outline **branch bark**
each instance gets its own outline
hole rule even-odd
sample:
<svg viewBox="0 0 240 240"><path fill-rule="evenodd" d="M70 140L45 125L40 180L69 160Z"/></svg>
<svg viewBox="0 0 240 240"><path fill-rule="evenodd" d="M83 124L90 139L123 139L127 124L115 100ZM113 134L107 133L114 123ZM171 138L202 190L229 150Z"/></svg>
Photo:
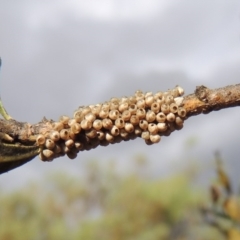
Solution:
<svg viewBox="0 0 240 240"><path fill-rule="evenodd" d="M56 140L55 154L47 158L41 155L45 145L39 144L39 136L49 136L50 133L56 130L56 122L50 120L44 119L40 122L36 124L23 123L12 119L6 120L0 119L0 174L20 166L25 163L31 160L40 153L40 157L42 156L42 160L46 161L53 160L53 158L64 155L65 152L70 158L74 158L79 151L92 149L99 145L108 145L108 143L116 143L122 140L126 141L141 136L141 134L132 131L126 138L117 136L113 141L105 142L107 141L98 141L97 136L94 138L88 136L90 130L85 130L78 133L76 132L74 136L70 137L75 145L72 149L76 151L68 151L65 139ZM226 108L238 106L240 105L240 84L232 85L216 89L210 89L204 86L198 86L193 94L183 97L181 107L186 110L186 116L182 117L183 121L189 117L201 114L208 114L208 113ZM159 134L169 136L172 130ZM169 129L173 128L173 124L170 122L168 123ZM60 146L61 150L56 150L56 146ZM147 111L151 108L149 106L145 108ZM152 142L146 140L147 145ZM53 151L47 149L49 154Z"/></svg>
<svg viewBox="0 0 240 240"><path fill-rule="evenodd" d="M215 89L210 89L204 86L200 86L196 87L195 93L184 97L184 108L186 109L188 117L196 115L203 113L205 114L209 113L213 111L217 111L226 108L238 106L240 105L240 84L235 84L237 85L232 85L221 88Z"/></svg>

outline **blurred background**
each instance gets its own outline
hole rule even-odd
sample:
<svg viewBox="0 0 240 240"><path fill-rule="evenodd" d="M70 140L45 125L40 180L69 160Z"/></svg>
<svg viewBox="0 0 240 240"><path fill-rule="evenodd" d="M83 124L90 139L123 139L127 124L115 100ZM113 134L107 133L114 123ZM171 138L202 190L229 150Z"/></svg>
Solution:
<svg viewBox="0 0 240 240"><path fill-rule="evenodd" d="M37 123L44 117L56 120L62 115L72 116L74 110L79 106L103 102L113 97L129 96L139 89L143 91L164 91L178 84L184 88L186 94L192 93L197 85L204 85L210 88L216 88L239 83L240 74L240 3L236 0L231 1L219 0L208 1L170 0L166 1L144 0L95 0L83 1L79 0L25 1L2 0L0 4L0 55L2 59L2 68L0 74L0 91L3 102L10 115L19 121ZM2 192L12 192L25 189L31 182L44 182L47 176L53 175L57 172L63 172L72 177L85 177L89 174L87 166L94 160L103 166L114 165L114 171L122 176L127 176L138 169L135 159L147 158L147 167L139 174L151 179L162 179L181 172L184 176L186 169L196 169L199 173L196 182L201 186L207 186L214 175L214 151L219 150L226 161L225 166L235 182L239 183L239 132L238 127L240 120L239 110L234 108L190 118L186 122L182 130L162 139L159 144L148 146L141 139L108 146L107 148L99 147L88 152L83 152L73 161L63 157L48 163L41 162L37 156L32 162L0 176L0 188Z"/></svg>

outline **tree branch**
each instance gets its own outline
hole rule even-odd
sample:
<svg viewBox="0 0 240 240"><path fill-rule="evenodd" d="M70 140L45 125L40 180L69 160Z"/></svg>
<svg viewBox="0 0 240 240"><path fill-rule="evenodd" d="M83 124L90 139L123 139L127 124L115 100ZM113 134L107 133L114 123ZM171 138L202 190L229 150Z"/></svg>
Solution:
<svg viewBox="0 0 240 240"><path fill-rule="evenodd" d="M202 113L206 114L212 111L216 111L219 110L226 108L238 106L240 105L240 84L236 84L238 85L232 85L217 89L210 89L204 86L200 86L196 87L195 93L184 97L184 102L183 100L184 108L186 109L188 118L189 117L195 115L201 114Z"/></svg>
<svg viewBox="0 0 240 240"><path fill-rule="evenodd" d="M57 157L67 154L69 158L76 158L78 151L89 150L98 146L106 146L111 143L117 143L138 137L142 137L148 145L159 142L162 136L168 136L175 130L180 130L183 126L183 121L189 117L203 113L206 114L210 112L240 105L240 84L238 84L216 89L210 89L204 86L196 87L195 93L182 97L183 89L177 86L173 89L166 92L159 92L155 94L137 91L134 96L127 98L112 98L110 101L100 104L82 107L75 111L73 119L62 115L59 121L55 121L44 119L39 123L32 125L28 123L23 123L7 117L9 115L3 116L7 119L0 119L0 174L17 167L29 161L39 154L40 158L44 161L50 161ZM2 105L0 105L1 112L6 112Z"/></svg>

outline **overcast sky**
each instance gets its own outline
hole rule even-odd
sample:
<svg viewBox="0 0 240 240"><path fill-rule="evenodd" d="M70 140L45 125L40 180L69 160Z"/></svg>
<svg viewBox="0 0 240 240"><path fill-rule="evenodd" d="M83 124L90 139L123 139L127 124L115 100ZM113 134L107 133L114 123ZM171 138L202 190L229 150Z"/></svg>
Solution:
<svg viewBox="0 0 240 240"><path fill-rule="evenodd" d="M2 99L7 110L16 120L36 123L44 117L56 120L63 114L71 116L78 106L103 102L114 96L119 97L132 94L137 90L149 91L166 90L178 84L185 89L186 94L193 92L196 85L205 85L212 88L239 83L240 73L240 2L236 0L229 1L223 0L201 1L184 0L180 1L170 0L163 1L151 0L68 0L37 1L23 0L19 1L3 0L0 4L0 55L2 59L1 81L0 90ZM12 186L16 184L11 179L18 179L18 188L31 179L41 179L47 171L62 170L76 174L82 174L82 166L88 161L95 158L103 162L110 159L116 159L118 169L123 172L131 168L128 162L131 157L140 153L145 155L151 159L151 173L160 176L182 164L180 160L192 158L207 162L212 160L214 151L219 149L229 165L230 171L235 172L239 154L239 128L240 117L238 109L231 109L205 115L194 117L186 121L184 129L174 133L170 137L162 139L161 143L147 147L141 139L104 148L100 147L89 152L83 152L73 162L65 158L57 159L50 163L43 163L37 157L31 163L0 176L0 186L7 182ZM193 149L186 148L186 141L191 138L199 140Z"/></svg>

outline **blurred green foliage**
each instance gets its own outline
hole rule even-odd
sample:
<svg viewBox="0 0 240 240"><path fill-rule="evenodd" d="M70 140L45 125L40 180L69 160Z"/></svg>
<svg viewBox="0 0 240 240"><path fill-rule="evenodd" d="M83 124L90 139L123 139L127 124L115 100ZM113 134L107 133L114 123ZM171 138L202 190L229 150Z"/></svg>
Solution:
<svg viewBox="0 0 240 240"><path fill-rule="evenodd" d="M172 239L176 240L225 239L223 234L213 227L206 223L202 216L200 209L204 202L210 201L210 197L203 191L192 184L194 177L186 172L163 179L154 179L147 177L143 170L148 168L147 160L140 156L132 161L137 165L136 172L123 176L117 170L113 164L99 166L98 161L89 161L86 167L84 177L69 176L65 173L57 173L47 177L43 183L31 183L23 189L9 193L2 193L0 197L0 239L12 240L29 239L33 240L58 239L115 240L147 240Z"/></svg>

